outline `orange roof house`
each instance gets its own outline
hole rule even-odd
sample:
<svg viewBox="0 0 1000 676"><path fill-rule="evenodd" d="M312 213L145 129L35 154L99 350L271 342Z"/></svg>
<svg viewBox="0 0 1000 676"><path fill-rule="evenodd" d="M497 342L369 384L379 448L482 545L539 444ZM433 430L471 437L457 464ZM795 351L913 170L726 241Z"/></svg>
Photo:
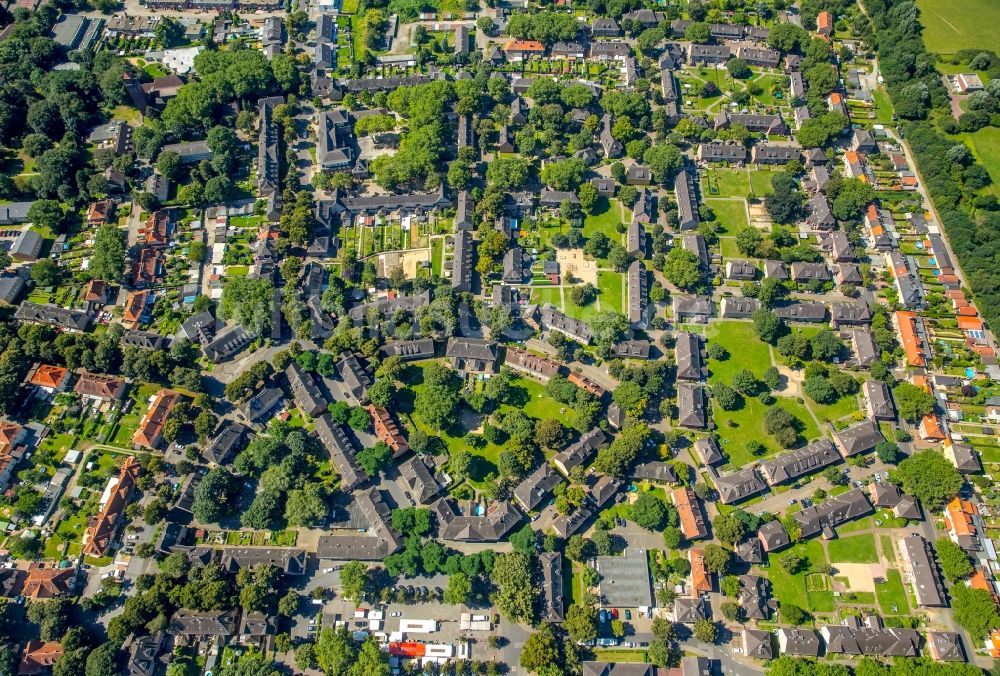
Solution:
<svg viewBox="0 0 1000 676"><path fill-rule="evenodd" d="M832 35L834 30L834 24L832 14L828 11L822 11L817 16L817 33L823 36L828 37Z"/></svg>
<svg viewBox="0 0 1000 676"><path fill-rule="evenodd" d="M9 454L20 441L24 434L24 428L18 424L6 421L0 421L0 454L4 455Z"/></svg>
<svg viewBox="0 0 1000 676"><path fill-rule="evenodd" d="M681 529L685 537L690 540L704 538L708 535L704 513L696 495L690 487L676 488L672 493L672 498L679 515Z"/></svg>
<svg viewBox="0 0 1000 676"><path fill-rule="evenodd" d="M976 308L968 303L966 300L961 306L957 305L957 303L953 302L953 306L956 309L959 316L978 316L978 312Z"/></svg>
<svg viewBox="0 0 1000 676"><path fill-rule="evenodd" d="M581 389L589 392L599 399L603 397L605 393L604 389L593 381L581 374L576 372L570 372L566 379Z"/></svg>
<svg viewBox="0 0 1000 676"><path fill-rule="evenodd" d="M704 555L702 550L693 548L689 550L689 560L691 568L692 596L698 596L702 593L708 593L712 591L712 585L710 575L705 568L704 561Z"/></svg>
<svg viewBox="0 0 1000 676"><path fill-rule="evenodd" d="M990 583L986 578L984 571L981 569L977 569L973 575L969 579L969 586L975 589L979 589L990 593L995 594L993 586Z"/></svg>
<svg viewBox="0 0 1000 676"><path fill-rule="evenodd" d="M152 246L166 246L169 242L170 215L167 211L160 210L150 213L146 220L145 227L141 230L145 243Z"/></svg>
<svg viewBox="0 0 1000 676"><path fill-rule="evenodd" d="M960 330L982 330L984 327L982 320L977 317L971 316L963 316L961 315L957 317L957 325Z"/></svg>
<svg viewBox="0 0 1000 676"><path fill-rule="evenodd" d="M26 644L18 670L18 675L27 676L44 673L48 673L56 662L63 654L63 647L57 642L43 642L33 639Z"/></svg>
<svg viewBox="0 0 1000 676"><path fill-rule="evenodd" d="M84 289L83 300L88 303L104 304L107 302L108 290L108 284L102 280L92 279Z"/></svg>
<svg viewBox="0 0 1000 676"><path fill-rule="evenodd" d="M897 327L907 360L909 366L926 366L926 356L921 342L917 334L917 326L918 318L915 312L909 311L896 311L893 315L893 320Z"/></svg>
<svg viewBox="0 0 1000 676"><path fill-rule="evenodd" d="M139 290L130 292L125 302L123 316L123 325L130 329L137 329L141 324L142 318L150 296L150 292L146 290Z"/></svg>
<svg viewBox="0 0 1000 676"><path fill-rule="evenodd" d="M91 518L83 538L83 552L87 555L97 557L107 556L117 532L123 520L125 508L133 492L140 470L139 461L130 455L123 464L118 477L109 484L110 492L99 513Z"/></svg>
<svg viewBox="0 0 1000 676"><path fill-rule="evenodd" d="M60 391L64 389L68 383L70 374L68 370L62 367L44 364L38 364L31 373L29 379L29 384L51 393L56 391Z"/></svg>
<svg viewBox="0 0 1000 676"><path fill-rule="evenodd" d="M539 54L544 53L545 48L542 42L534 40L526 40L516 39L508 43L504 50L509 54L511 53L532 54L530 53Z"/></svg>
<svg viewBox="0 0 1000 676"><path fill-rule="evenodd" d="M87 221L89 226L100 226L108 223L114 210L114 203L109 199L95 201L89 205L87 211Z"/></svg>
<svg viewBox="0 0 1000 676"><path fill-rule="evenodd" d="M385 409L370 404L366 406L372 420L376 437L388 446L393 452L393 458L398 457L406 453L409 449L407 442L396 422Z"/></svg>
<svg viewBox="0 0 1000 676"><path fill-rule="evenodd" d="M124 394L128 384L122 377L82 372L74 388L74 392L85 398L110 401L121 399Z"/></svg>
<svg viewBox="0 0 1000 676"><path fill-rule="evenodd" d="M61 569L38 567L29 571L22 590L23 595L32 599L45 599L52 598L69 593L74 587L76 575L76 570L72 568Z"/></svg>
<svg viewBox="0 0 1000 676"><path fill-rule="evenodd" d="M990 634L986 642L986 646L990 652L990 656L996 658L1000 658L1000 630L993 630Z"/></svg>
<svg viewBox="0 0 1000 676"><path fill-rule="evenodd" d="M972 517L978 516L978 511L974 504L956 497L946 506L944 515L950 538L958 544L975 542L978 534Z"/></svg>
<svg viewBox="0 0 1000 676"><path fill-rule="evenodd" d="M921 439L931 441L943 441L946 437L945 432L943 431L939 417L934 412L924 416L919 425L919 434Z"/></svg>
<svg viewBox="0 0 1000 676"><path fill-rule="evenodd" d="M146 413L143 417L133 437L133 445L154 449L157 448L163 440L162 432L166 421L173 408L179 400L181 395L173 390L161 389L154 397Z"/></svg>

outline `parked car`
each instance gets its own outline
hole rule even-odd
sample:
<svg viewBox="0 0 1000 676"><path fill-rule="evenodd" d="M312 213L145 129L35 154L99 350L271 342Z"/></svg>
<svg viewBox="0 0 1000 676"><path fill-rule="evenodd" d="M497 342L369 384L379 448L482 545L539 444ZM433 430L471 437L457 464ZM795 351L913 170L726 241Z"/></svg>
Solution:
<svg viewBox="0 0 1000 676"><path fill-rule="evenodd" d="M394 611L390 613L390 617L401 617L402 613L399 611Z"/></svg>
<svg viewBox="0 0 1000 676"><path fill-rule="evenodd" d="M631 620L631 614L630 610L626 609L624 612L625 618L627 620Z"/></svg>

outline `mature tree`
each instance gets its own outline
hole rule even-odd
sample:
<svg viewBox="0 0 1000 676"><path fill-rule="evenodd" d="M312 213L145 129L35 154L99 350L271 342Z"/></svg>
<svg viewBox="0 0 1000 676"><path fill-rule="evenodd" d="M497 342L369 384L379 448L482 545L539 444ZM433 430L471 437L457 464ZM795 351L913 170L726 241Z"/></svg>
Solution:
<svg viewBox="0 0 1000 676"><path fill-rule="evenodd" d="M289 524L293 526L308 526L315 525L323 520L329 511L323 487L320 483L307 483L300 489L293 489L288 492L284 515Z"/></svg>
<svg viewBox="0 0 1000 676"><path fill-rule="evenodd" d="M720 541L731 546L740 541L746 533L746 529L743 521L733 512L719 513L712 521L713 531Z"/></svg>
<svg viewBox="0 0 1000 676"><path fill-rule="evenodd" d="M900 463L894 477L900 481L903 492L918 498L923 504L925 509L936 511L946 502L957 494L963 483L962 477L951 463L935 450L925 450L912 455Z"/></svg>
<svg viewBox="0 0 1000 676"><path fill-rule="evenodd" d="M935 399L931 394L922 388L905 381L901 381L893 388L893 398L900 417L912 423L933 412L935 407Z"/></svg>
<svg viewBox="0 0 1000 676"><path fill-rule="evenodd" d="M711 573L722 574L728 569L731 559L731 553L727 550L720 546L715 544L709 544L704 549L704 563L706 571Z"/></svg>
<svg viewBox="0 0 1000 676"><path fill-rule="evenodd" d="M714 399L723 410L730 411L739 409L743 403L743 399L737 391L724 383L717 383L711 386L711 392Z"/></svg>
<svg viewBox="0 0 1000 676"><path fill-rule="evenodd" d="M780 616L782 621L794 625L803 625L809 618L809 614L805 612L801 607L788 603L782 603L780 607Z"/></svg>
<svg viewBox="0 0 1000 676"><path fill-rule="evenodd" d="M324 628L320 633L319 639L315 647L315 659L319 667L328 675L348 673L355 659L355 648L346 624L336 629L330 628Z"/></svg>
<svg viewBox="0 0 1000 676"><path fill-rule="evenodd" d="M234 476L224 468L212 468L201 480L195 490L192 512L198 521L205 524L216 523L222 518L231 514L235 509L239 502L238 489L239 484Z"/></svg>
<svg viewBox="0 0 1000 676"><path fill-rule="evenodd" d="M415 404L416 411L420 418L434 430L440 430L447 429L453 423L453 415L458 405L458 389L460 385L453 371L440 364L431 364L424 371L424 382L423 386L416 395Z"/></svg>
<svg viewBox="0 0 1000 676"><path fill-rule="evenodd" d="M595 608L589 605L573 604L566 611L563 627L575 642L587 642L596 638L598 631L598 614Z"/></svg>
<svg viewBox="0 0 1000 676"><path fill-rule="evenodd" d="M510 621L531 623L535 618L533 585L525 583L533 579L533 559L531 555L520 552L512 552L497 556L492 571L492 580L497 589L492 598L501 614Z"/></svg>
<svg viewBox="0 0 1000 676"><path fill-rule="evenodd" d="M963 584L957 584L951 588L952 602L955 620L973 636L987 636L992 629L1000 628L1000 613L990 591L969 587Z"/></svg>
<svg viewBox="0 0 1000 676"><path fill-rule="evenodd" d="M694 636L699 640L708 643L713 643L717 640L718 634L718 627L715 622L704 618L699 620L694 624L693 631Z"/></svg>
<svg viewBox="0 0 1000 676"><path fill-rule="evenodd" d="M971 560L964 550L951 540L947 538L939 538L934 544L942 572L952 585L970 576L974 570Z"/></svg>
<svg viewBox="0 0 1000 676"><path fill-rule="evenodd" d="M793 575L801 571L807 566L809 562L807 558L795 552L789 552L777 560L782 569L789 574Z"/></svg>
<svg viewBox="0 0 1000 676"><path fill-rule="evenodd" d="M702 284L702 274L699 260L695 254L679 246L675 246L669 252L665 258L663 273L672 284L685 291L697 290Z"/></svg>
<svg viewBox="0 0 1000 676"><path fill-rule="evenodd" d="M366 566L362 563L358 561L352 561L344 565L340 572L341 594L346 598L356 603L361 602L368 583L368 578Z"/></svg>
<svg viewBox="0 0 1000 676"><path fill-rule="evenodd" d="M761 308L754 312L752 316L754 328L758 336L765 342L773 344L783 332L784 328L784 324L778 316L769 310Z"/></svg>
<svg viewBox="0 0 1000 676"><path fill-rule="evenodd" d="M650 493L642 493L629 508L629 517L638 525L649 530L658 530L663 524L666 518L667 514L666 508L661 500Z"/></svg>
<svg viewBox="0 0 1000 676"><path fill-rule="evenodd" d="M55 232L59 232L63 223L64 215L62 208L59 202L55 200L45 199L34 201L28 209L27 216L29 222L36 226L49 228Z"/></svg>
<svg viewBox="0 0 1000 676"><path fill-rule="evenodd" d="M540 673L545 669L559 662L559 649L551 625L544 622L526 641L521 651L520 658L520 665L530 673Z"/></svg>
<svg viewBox="0 0 1000 676"><path fill-rule="evenodd" d="M447 586L444 593L444 599L445 603L456 605L466 604L472 592L472 581L465 573L459 572L449 576Z"/></svg>
<svg viewBox="0 0 1000 676"><path fill-rule="evenodd" d="M110 282L120 282L124 276L126 253L126 241L125 234L116 225L109 223L100 227L95 234L90 263L89 271L95 278Z"/></svg>
<svg viewBox="0 0 1000 676"><path fill-rule="evenodd" d="M264 335L266 329L270 326L273 300L273 284L268 278L232 277L227 282L222 292L219 307L220 316L239 323L249 331L257 335Z"/></svg>

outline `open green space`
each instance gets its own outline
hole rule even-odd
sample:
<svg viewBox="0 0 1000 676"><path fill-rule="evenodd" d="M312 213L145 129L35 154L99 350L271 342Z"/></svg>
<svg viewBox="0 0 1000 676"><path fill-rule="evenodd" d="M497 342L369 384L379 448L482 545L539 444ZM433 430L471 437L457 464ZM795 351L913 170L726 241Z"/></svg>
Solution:
<svg viewBox="0 0 1000 676"><path fill-rule="evenodd" d="M623 314L624 310L622 282L622 274L614 271L605 271L603 270L598 272L598 286L600 290L600 304L602 310L613 310Z"/></svg>
<svg viewBox="0 0 1000 676"><path fill-rule="evenodd" d="M1000 40L1000 22L993 20L983 20L989 17L996 18L997 4L994 0L918 0L916 3L921 12L922 36L928 51L944 54L952 54L964 48L984 48L995 49Z"/></svg>
<svg viewBox="0 0 1000 676"><path fill-rule="evenodd" d="M989 126L972 133L959 134L958 138L967 142L979 162L986 169L993 181L991 188L994 194L1000 194L997 187L1000 182L1000 128Z"/></svg>
<svg viewBox="0 0 1000 676"><path fill-rule="evenodd" d="M874 537L871 533L848 536L829 541L827 546L831 563L876 563L878 559Z"/></svg>
<svg viewBox="0 0 1000 676"><path fill-rule="evenodd" d="M706 337L709 344L719 344L729 353L729 357L722 361L709 359L710 382L731 382L733 374L744 368L751 370L758 378L762 377L765 370L771 366L771 360L769 346L758 338L751 322L730 321L712 322L707 328Z"/></svg>
<svg viewBox="0 0 1000 676"><path fill-rule="evenodd" d="M750 180L746 169L740 168L734 169L718 168L708 170L706 177L709 185L707 190L705 185L702 186L702 195L707 199L711 197L747 197L750 192Z"/></svg>
<svg viewBox="0 0 1000 676"><path fill-rule="evenodd" d="M537 304L552 304L558 308L562 307L561 291L559 287L537 287L532 289L531 294L531 302Z"/></svg>
<svg viewBox="0 0 1000 676"><path fill-rule="evenodd" d="M621 241L621 235L617 230L617 226L623 222L622 212L620 202L615 199L609 200L603 196L599 200L594 213L586 216L584 220L583 231L584 236L588 238L592 237L598 232L602 232L614 241Z"/></svg>
<svg viewBox="0 0 1000 676"><path fill-rule="evenodd" d="M633 663L644 663L648 661L647 654L645 650L613 649L594 649L594 659L598 661L620 663L624 662Z"/></svg>
<svg viewBox="0 0 1000 676"><path fill-rule="evenodd" d="M829 404L820 404L810 399L807 399L809 406L821 421L836 421L851 415L859 409L858 398L856 395L849 395Z"/></svg>
<svg viewBox="0 0 1000 676"><path fill-rule="evenodd" d="M900 572L895 569L888 569L885 584L876 584L876 595L883 614L888 615L906 615L909 611L909 606L907 594Z"/></svg>
<svg viewBox="0 0 1000 676"><path fill-rule="evenodd" d="M895 552L893 546L892 537L888 535L880 535L881 553L885 560L892 563L895 563Z"/></svg>
<svg viewBox="0 0 1000 676"><path fill-rule="evenodd" d="M734 234L744 227L748 226L748 222L745 201L740 199L728 199L710 198L704 200L705 204L710 207L715 214L717 220L724 228L727 233Z"/></svg>
<svg viewBox="0 0 1000 676"><path fill-rule="evenodd" d="M893 108L888 93L882 86L873 91L873 100L875 108L876 118L876 122L880 124L891 124L893 116Z"/></svg>
<svg viewBox="0 0 1000 676"><path fill-rule="evenodd" d="M863 531L870 530L873 525L873 517L870 516L858 519L837 527L837 534L842 537L847 534Z"/></svg>
<svg viewBox="0 0 1000 676"><path fill-rule="evenodd" d="M768 570L768 576L772 584L773 596L785 604L795 605L803 609L824 612L827 607L832 611L832 591L819 591L815 574L810 577L810 572L827 563L821 541L814 539L800 543L773 558ZM788 573L776 562L787 553L795 553L808 559L809 563L794 575ZM807 580L809 580L809 585L814 591L807 590Z"/></svg>
<svg viewBox="0 0 1000 676"><path fill-rule="evenodd" d="M742 258L742 255L737 247L735 237L725 236L719 237L719 242L722 255L724 259Z"/></svg>
<svg viewBox="0 0 1000 676"><path fill-rule="evenodd" d="M771 183L771 179L775 172L768 170L748 170L752 191L756 196L761 197L772 192L773 188Z"/></svg>
<svg viewBox="0 0 1000 676"><path fill-rule="evenodd" d="M718 405L713 403L713 415L716 425L721 449L729 459L729 463L733 469L739 469L762 458L753 455L746 450L749 440L758 440L765 444L768 450L763 456L772 455L780 450L778 445L766 431L764 425L764 417L768 408L756 398L745 398L744 407L735 411L724 411ZM801 444L820 437L820 432L810 416L806 408L795 399L784 397L777 397L774 405L787 410L799 423L799 435Z"/></svg>

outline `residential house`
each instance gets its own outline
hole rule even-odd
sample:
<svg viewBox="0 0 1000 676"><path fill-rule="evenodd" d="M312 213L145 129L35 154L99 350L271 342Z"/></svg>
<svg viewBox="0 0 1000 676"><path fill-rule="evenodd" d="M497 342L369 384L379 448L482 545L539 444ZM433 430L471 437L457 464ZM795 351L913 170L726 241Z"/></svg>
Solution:
<svg viewBox="0 0 1000 676"><path fill-rule="evenodd" d="M181 397L180 393L167 389L160 389L153 397L146 412L142 418L132 439L133 445L156 450L160 446L163 440L163 430L166 422L173 408Z"/></svg>

